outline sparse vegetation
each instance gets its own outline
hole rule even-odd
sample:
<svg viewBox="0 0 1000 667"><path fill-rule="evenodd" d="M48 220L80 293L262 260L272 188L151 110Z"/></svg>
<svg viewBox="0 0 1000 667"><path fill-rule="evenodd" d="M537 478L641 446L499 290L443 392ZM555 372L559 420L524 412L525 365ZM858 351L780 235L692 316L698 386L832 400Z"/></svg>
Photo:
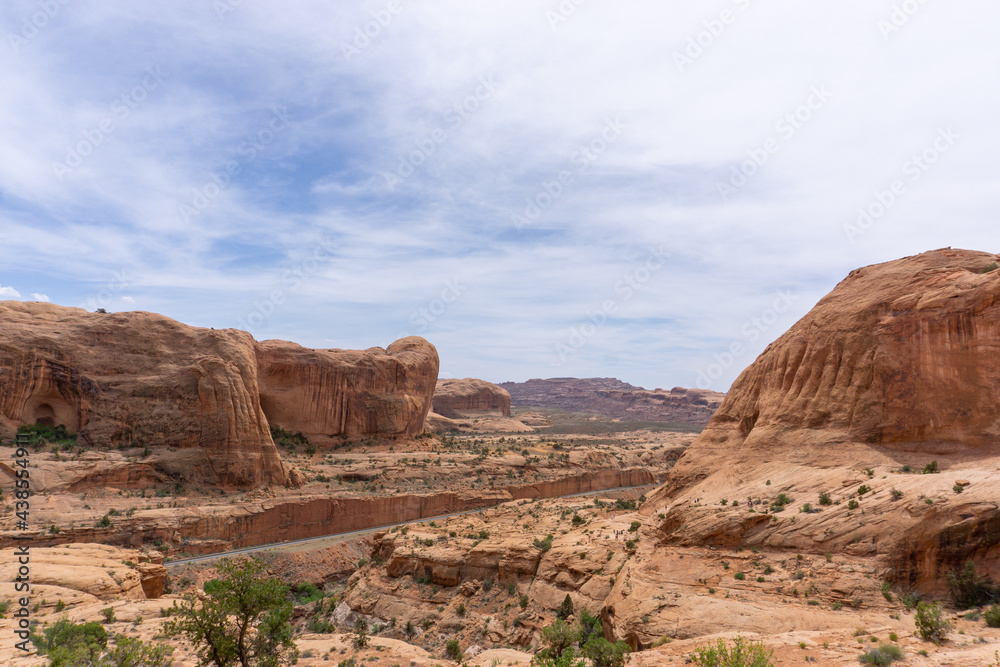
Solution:
<svg viewBox="0 0 1000 667"><path fill-rule="evenodd" d="M926 641L932 641L937 644L944 640L951 629L951 625L944 617L940 606L936 603L918 602L915 618L915 623L918 635Z"/></svg>
<svg viewBox="0 0 1000 667"><path fill-rule="evenodd" d="M897 660L903 660L903 654L901 648L895 644L881 643L878 647L867 652L859 657L859 662L862 664L876 665L882 667L886 666Z"/></svg>
<svg viewBox="0 0 1000 667"><path fill-rule="evenodd" d="M730 646L722 637L713 644L699 647L689 656L692 663L701 667L773 667L773 651L766 648L762 642L750 640L738 635Z"/></svg>
<svg viewBox="0 0 1000 667"><path fill-rule="evenodd" d="M959 608L964 609L988 603L1000 598L1000 592L993 585L991 580L987 577L980 577L976 571L975 563L971 559L966 561L960 572L949 570L946 574L946 580L953 601Z"/></svg>

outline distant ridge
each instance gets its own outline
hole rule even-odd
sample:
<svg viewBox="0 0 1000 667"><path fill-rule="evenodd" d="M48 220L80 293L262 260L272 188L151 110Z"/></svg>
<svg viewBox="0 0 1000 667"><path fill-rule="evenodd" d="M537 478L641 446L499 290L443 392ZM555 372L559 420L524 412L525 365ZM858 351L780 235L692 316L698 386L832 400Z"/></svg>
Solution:
<svg viewBox="0 0 1000 667"><path fill-rule="evenodd" d="M648 390L614 378L552 378L548 379L531 379L526 382L506 382L497 384L510 393L512 407L539 407L589 413L615 419L634 421L654 421L706 425L722 401L724 394L708 390L680 388Z"/></svg>

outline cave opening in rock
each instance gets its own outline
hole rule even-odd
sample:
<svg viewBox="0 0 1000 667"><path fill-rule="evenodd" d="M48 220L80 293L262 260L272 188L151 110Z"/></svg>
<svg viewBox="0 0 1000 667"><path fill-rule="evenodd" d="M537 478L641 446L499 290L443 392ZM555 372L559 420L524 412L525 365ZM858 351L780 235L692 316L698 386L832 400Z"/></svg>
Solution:
<svg viewBox="0 0 1000 667"><path fill-rule="evenodd" d="M51 405L47 403L42 403L35 410L35 424L46 426L55 426L55 412Z"/></svg>

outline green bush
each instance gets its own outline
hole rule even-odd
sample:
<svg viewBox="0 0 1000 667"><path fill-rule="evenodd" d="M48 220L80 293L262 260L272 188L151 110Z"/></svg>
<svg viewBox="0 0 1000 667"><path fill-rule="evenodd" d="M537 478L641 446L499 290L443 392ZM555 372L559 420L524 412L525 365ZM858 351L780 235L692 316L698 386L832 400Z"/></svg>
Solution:
<svg viewBox="0 0 1000 667"><path fill-rule="evenodd" d="M899 646L893 644L881 643L878 648L869 651L859 657L860 664L869 664L884 667L889 665L894 661L903 659L903 653Z"/></svg>
<svg viewBox="0 0 1000 667"><path fill-rule="evenodd" d="M631 532L636 532L641 526L641 522L639 521L632 521L628 530Z"/></svg>
<svg viewBox="0 0 1000 667"><path fill-rule="evenodd" d="M519 605L521 609L526 609L528 605L529 601L529 596L526 594L522 594L519 600Z"/></svg>
<svg viewBox="0 0 1000 667"><path fill-rule="evenodd" d="M574 611L574 606L570 595L567 593L561 605L557 615L559 619L566 619L573 615Z"/></svg>
<svg viewBox="0 0 1000 667"><path fill-rule="evenodd" d="M830 495L824 492L819 494L819 504L823 506L827 506L832 505L832 500Z"/></svg>
<svg viewBox="0 0 1000 667"><path fill-rule="evenodd" d="M1000 605L994 604L982 614L987 626L994 628L1000 628Z"/></svg>
<svg viewBox="0 0 1000 667"><path fill-rule="evenodd" d="M936 603L918 602L915 617L915 623L918 634L924 640L939 643L945 639L951 627L950 623L944 618L940 606Z"/></svg>
<svg viewBox="0 0 1000 667"><path fill-rule="evenodd" d="M543 552L547 552L552 547L553 539L553 535L547 535L544 539L540 540L536 538L533 542L533 546Z"/></svg>
<svg viewBox="0 0 1000 667"><path fill-rule="evenodd" d="M701 667L773 667L773 651L766 649L763 642L756 642L737 635L730 647L723 638L718 639L716 643L696 648L695 652L689 656L692 663Z"/></svg>
<svg viewBox="0 0 1000 667"><path fill-rule="evenodd" d="M464 653L459 644L458 640L453 639L447 641L445 647L445 652L448 657L457 662L461 662L463 659Z"/></svg>
<svg viewBox="0 0 1000 667"><path fill-rule="evenodd" d="M593 667L623 667L630 649L627 643L620 641L613 644L600 636L592 636L582 647L582 654L591 660Z"/></svg>
<svg viewBox="0 0 1000 667"><path fill-rule="evenodd" d="M934 460L929 463L925 465L922 471L922 474L934 474L939 472L938 460Z"/></svg>
<svg viewBox="0 0 1000 667"><path fill-rule="evenodd" d="M961 571L956 573L953 569L946 572L946 580L954 603L960 608L964 609L985 604L995 599L998 593L994 588L991 580L987 577L980 577L976 572L975 564L971 559L966 561Z"/></svg>

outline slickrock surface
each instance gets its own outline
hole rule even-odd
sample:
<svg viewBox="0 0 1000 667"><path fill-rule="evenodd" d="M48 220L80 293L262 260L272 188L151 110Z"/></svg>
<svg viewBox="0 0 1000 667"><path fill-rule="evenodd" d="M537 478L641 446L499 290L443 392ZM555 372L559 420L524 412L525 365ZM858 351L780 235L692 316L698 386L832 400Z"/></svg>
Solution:
<svg viewBox="0 0 1000 667"><path fill-rule="evenodd" d="M1000 270L987 271L1000 258L990 253L945 249L855 270L740 375L708 426L681 458L649 505L666 514L658 532L663 543L732 545L745 544L876 556L891 569L888 578L926 591L942 593L944 572L974 558L981 572L1000 579L1000 391ZM781 492L791 499L784 513L764 512ZM939 474L917 474L936 460ZM830 504L820 504L820 493L828 494Z"/></svg>
<svg viewBox="0 0 1000 667"><path fill-rule="evenodd" d="M317 442L334 435L414 436L422 433L438 370L437 350L422 338L405 338L389 346L362 351L310 350L282 341L256 342L247 332L190 327L160 315L144 312L96 313L44 303L0 302L0 436L10 439L21 424L64 424L86 447L143 448L181 452L127 470L95 469L96 480L166 476L232 487L248 487L298 481L282 462L271 438L270 427L278 426L316 436Z"/></svg>

